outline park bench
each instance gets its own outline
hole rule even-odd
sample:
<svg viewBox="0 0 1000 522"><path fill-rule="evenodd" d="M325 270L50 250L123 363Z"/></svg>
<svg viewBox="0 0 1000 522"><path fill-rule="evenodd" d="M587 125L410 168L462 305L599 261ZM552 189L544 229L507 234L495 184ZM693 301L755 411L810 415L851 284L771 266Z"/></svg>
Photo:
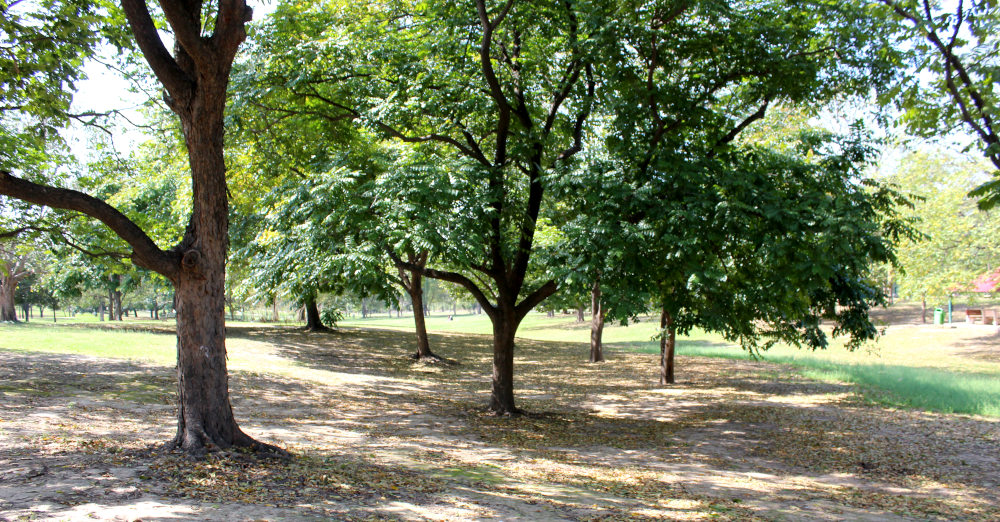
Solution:
<svg viewBox="0 0 1000 522"><path fill-rule="evenodd" d="M996 309L991 310L981 309L966 309L966 322L974 324L978 321L983 324L987 324L1000 325L1000 318Z"/></svg>

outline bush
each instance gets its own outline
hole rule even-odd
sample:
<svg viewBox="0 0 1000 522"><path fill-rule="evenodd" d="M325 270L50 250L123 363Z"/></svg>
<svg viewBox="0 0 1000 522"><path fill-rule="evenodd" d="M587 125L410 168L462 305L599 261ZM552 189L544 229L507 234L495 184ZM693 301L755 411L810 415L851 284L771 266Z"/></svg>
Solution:
<svg viewBox="0 0 1000 522"><path fill-rule="evenodd" d="M326 308L320 312L320 319L322 324L330 328L336 328L338 322L344 318L343 312L336 308Z"/></svg>

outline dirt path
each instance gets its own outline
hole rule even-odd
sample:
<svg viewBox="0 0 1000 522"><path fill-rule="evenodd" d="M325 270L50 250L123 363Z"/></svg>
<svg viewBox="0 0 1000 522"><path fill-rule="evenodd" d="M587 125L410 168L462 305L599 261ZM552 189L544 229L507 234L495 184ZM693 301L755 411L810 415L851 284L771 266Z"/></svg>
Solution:
<svg viewBox="0 0 1000 522"><path fill-rule="evenodd" d="M271 356L297 365L296 377L236 371L232 374L233 404L245 430L264 440L281 444L296 454L291 460L262 462L241 454L220 455L198 464L154 449L173 434L172 368L84 357L0 351L0 519L235 520L385 519L424 520L489 519L553 520L764 519L860 520L999 519L1000 424L981 418L890 410L861 404L849 386L814 383L769 364L683 357L678 361L682 382L672 388L654 388L654 361L647 355L612 353L608 364L582 365L578 346L519 341L518 399L530 415L512 419L485 415L489 353L483 337L435 336L435 351L462 361L458 366L426 365L406 360L408 335L388 332L347 333L316 338L288 331L254 337L272 346Z"/></svg>

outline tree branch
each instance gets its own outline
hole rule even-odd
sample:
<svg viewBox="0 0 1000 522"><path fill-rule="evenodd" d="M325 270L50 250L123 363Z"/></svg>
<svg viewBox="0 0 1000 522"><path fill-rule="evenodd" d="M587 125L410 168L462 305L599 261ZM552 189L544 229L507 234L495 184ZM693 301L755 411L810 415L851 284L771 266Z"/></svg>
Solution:
<svg viewBox="0 0 1000 522"><path fill-rule="evenodd" d="M167 50L159 36L146 4L145 0L122 0L122 4L132 32L144 56L158 79L162 84L171 98L187 100L193 94L194 80L178 64Z"/></svg>
<svg viewBox="0 0 1000 522"><path fill-rule="evenodd" d="M200 68L207 66L212 59L211 48L201 36L201 2L197 0L161 0L160 4L164 14L172 30L177 44L184 49Z"/></svg>
<svg viewBox="0 0 1000 522"><path fill-rule="evenodd" d="M732 129L715 143L715 148L721 147L729 143L733 140L752 123L764 117L770 102L770 98L765 96L764 101L757 111L746 118ZM707 153L707 157L712 158L716 154L716 150L711 150Z"/></svg>
<svg viewBox="0 0 1000 522"><path fill-rule="evenodd" d="M533 309L539 304L558 290L558 286L554 281L550 280L530 294L519 304L515 308L515 312L516 322L518 323Z"/></svg>
<svg viewBox="0 0 1000 522"><path fill-rule="evenodd" d="M41 185L16 177L5 171L0 171L0 194L17 198L28 202L53 208L77 211L101 221L133 248L135 264L159 273L171 279L178 273L180 264L180 255L172 252L166 252L160 249L145 232L126 216L105 202L84 193L73 190Z"/></svg>
<svg viewBox="0 0 1000 522"><path fill-rule="evenodd" d="M388 254L397 268L410 270L428 277L459 284L471 293L491 319L495 319L498 312L496 308L489 300L474 281L459 273L446 271L442 271L404 261L390 248L385 248Z"/></svg>

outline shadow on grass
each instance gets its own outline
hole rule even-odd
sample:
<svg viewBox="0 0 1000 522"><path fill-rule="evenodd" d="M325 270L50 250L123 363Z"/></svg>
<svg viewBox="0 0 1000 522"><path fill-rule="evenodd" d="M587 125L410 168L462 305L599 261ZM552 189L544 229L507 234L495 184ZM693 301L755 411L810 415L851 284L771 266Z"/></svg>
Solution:
<svg viewBox="0 0 1000 522"><path fill-rule="evenodd" d="M684 357L678 360L678 374L684 385L655 388L656 355L612 351L606 364L585 364L586 344L517 340L515 395L529 416L502 419L486 413L492 355L488 336L433 335L432 350L463 362L455 368L416 363L407 357L413 349L412 333L379 330L351 330L333 334L307 334L293 329L233 329L231 336L269 343L276 354L307 368L329 372L329 383L251 372L231 372L232 401L238 418L249 434L304 449L295 469L248 464L235 460L205 474L192 466L178 470L179 478L157 477L169 495L186 495L208 501L214 493L196 490L195 484L250 484L251 493L232 488L230 500L291 505L316 503L324 513L341 514L353 506L387 515L382 498L418 506L451 502L450 497L485 508L468 517L533 518L526 505L538 500L549 503L547 513L573 519L655 508L664 495L696 500L704 493L722 502L735 498L775 500L800 487L792 484L801 477L827 477L830 472L845 473L858 480L941 480L968 486L964 494L990 506L996 504L985 484L1000 465L996 422L945 418L865 408L841 398L851 387L815 383L767 363ZM0 352L0 382L16 382L17 389L6 393L0 408L5 420L40 410L87 430L100 423L115 427L114 437L129 438L129 430L165 431L173 426L172 408L158 409L153 416L122 405L111 407L113 398L128 391L127 383L147 380L163 394L172 394L174 385L170 368L68 356ZM45 445L31 439L19 447L19 458L54 458ZM748 472L762 473L769 485L764 491L743 479ZM70 407L68 397L94 397L87 410ZM139 395L127 400L150 406L156 398ZM825 493L848 502L847 492L834 488ZM715 343L694 342L692 348L717 350ZM482 478L484 468L496 469L491 480ZM336 380L337 372L365 378ZM680 479L664 479L666 473L680 473ZM285 486L266 477L282 477Z"/></svg>

